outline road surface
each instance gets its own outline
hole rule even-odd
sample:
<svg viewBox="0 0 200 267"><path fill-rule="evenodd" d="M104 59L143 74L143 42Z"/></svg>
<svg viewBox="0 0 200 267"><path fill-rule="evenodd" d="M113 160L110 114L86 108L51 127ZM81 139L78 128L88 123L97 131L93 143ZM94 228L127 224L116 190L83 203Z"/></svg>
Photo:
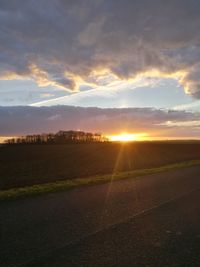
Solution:
<svg viewBox="0 0 200 267"><path fill-rule="evenodd" d="M0 266L74 266L200 266L200 258L199 254L200 244L200 167L190 167L190 168L163 173L106 184L86 187L67 192L56 193L0 204L1 222L0 220L1 234Z"/></svg>

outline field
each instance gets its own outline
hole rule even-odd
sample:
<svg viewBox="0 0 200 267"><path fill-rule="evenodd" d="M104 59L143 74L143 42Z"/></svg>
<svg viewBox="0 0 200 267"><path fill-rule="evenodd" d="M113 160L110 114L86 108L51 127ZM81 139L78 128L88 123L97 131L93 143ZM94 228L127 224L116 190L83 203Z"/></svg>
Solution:
<svg viewBox="0 0 200 267"><path fill-rule="evenodd" d="M1 240L4 245L0 252L0 266L67 266L134 266L148 266L183 266L199 266L200 259L199 254L200 240L199 236L200 212L199 202L200 198L200 144L189 142L135 142L131 143L107 143L63 145L50 145L4 146L0 148L0 172L1 182L0 199L1 229Z"/></svg>
<svg viewBox="0 0 200 267"><path fill-rule="evenodd" d="M191 160L200 159L200 143L190 142L135 142L131 143L107 143L85 144L51 145L38 145L16 146L6 146L0 147L0 189L4 190L16 187L20 187L29 186L37 184L50 183L62 180L69 180L107 174L153 168L175 163Z"/></svg>

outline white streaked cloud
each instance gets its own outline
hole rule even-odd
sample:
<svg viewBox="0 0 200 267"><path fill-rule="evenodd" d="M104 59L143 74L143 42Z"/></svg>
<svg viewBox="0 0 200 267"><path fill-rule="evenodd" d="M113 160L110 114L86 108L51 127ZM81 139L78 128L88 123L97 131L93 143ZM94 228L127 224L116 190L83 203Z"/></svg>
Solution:
<svg viewBox="0 0 200 267"><path fill-rule="evenodd" d="M161 125L169 127L178 127L176 128L183 127L187 127L189 128L194 127L198 127L200 130L200 118L199 120L183 121L167 121L163 123L159 124Z"/></svg>
<svg viewBox="0 0 200 267"><path fill-rule="evenodd" d="M174 107L175 110L186 110L193 111L197 110L196 111L200 110L200 101L191 101L188 103L179 105Z"/></svg>

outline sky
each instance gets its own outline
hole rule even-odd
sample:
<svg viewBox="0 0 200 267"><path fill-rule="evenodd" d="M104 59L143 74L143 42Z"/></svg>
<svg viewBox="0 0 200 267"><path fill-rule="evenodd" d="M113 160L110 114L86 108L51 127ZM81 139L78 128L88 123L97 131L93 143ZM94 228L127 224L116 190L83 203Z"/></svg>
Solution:
<svg viewBox="0 0 200 267"><path fill-rule="evenodd" d="M0 0L0 136L11 136L31 133L75 129L97 131L107 134L117 134L121 132L137 133L150 139L157 138L169 139L171 138L200 139L200 117L200 2L195 0L116 0L42 0L38 1L28 0Z"/></svg>

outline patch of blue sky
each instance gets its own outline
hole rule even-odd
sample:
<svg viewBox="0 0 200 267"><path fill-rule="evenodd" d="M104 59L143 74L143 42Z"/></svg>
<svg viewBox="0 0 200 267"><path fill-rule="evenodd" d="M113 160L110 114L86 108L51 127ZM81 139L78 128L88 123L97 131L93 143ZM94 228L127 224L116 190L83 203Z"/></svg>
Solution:
<svg viewBox="0 0 200 267"><path fill-rule="evenodd" d="M86 107L116 108L137 107L143 107L166 108L175 108L181 106L186 106L189 110L191 104L198 101L195 100L189 95L185 93L183 88L179 85L177 80L171 79L160 79L155 82L141 86L128 83L126 84L125 82L115 87L107 88L109 87L102 87L98 89L83 90L77 93L66 95L68 96L56 97L49 101L48 99L34 104L34 105L38 106L45 105L43 106L60 105L72 105Z"/></svg>

